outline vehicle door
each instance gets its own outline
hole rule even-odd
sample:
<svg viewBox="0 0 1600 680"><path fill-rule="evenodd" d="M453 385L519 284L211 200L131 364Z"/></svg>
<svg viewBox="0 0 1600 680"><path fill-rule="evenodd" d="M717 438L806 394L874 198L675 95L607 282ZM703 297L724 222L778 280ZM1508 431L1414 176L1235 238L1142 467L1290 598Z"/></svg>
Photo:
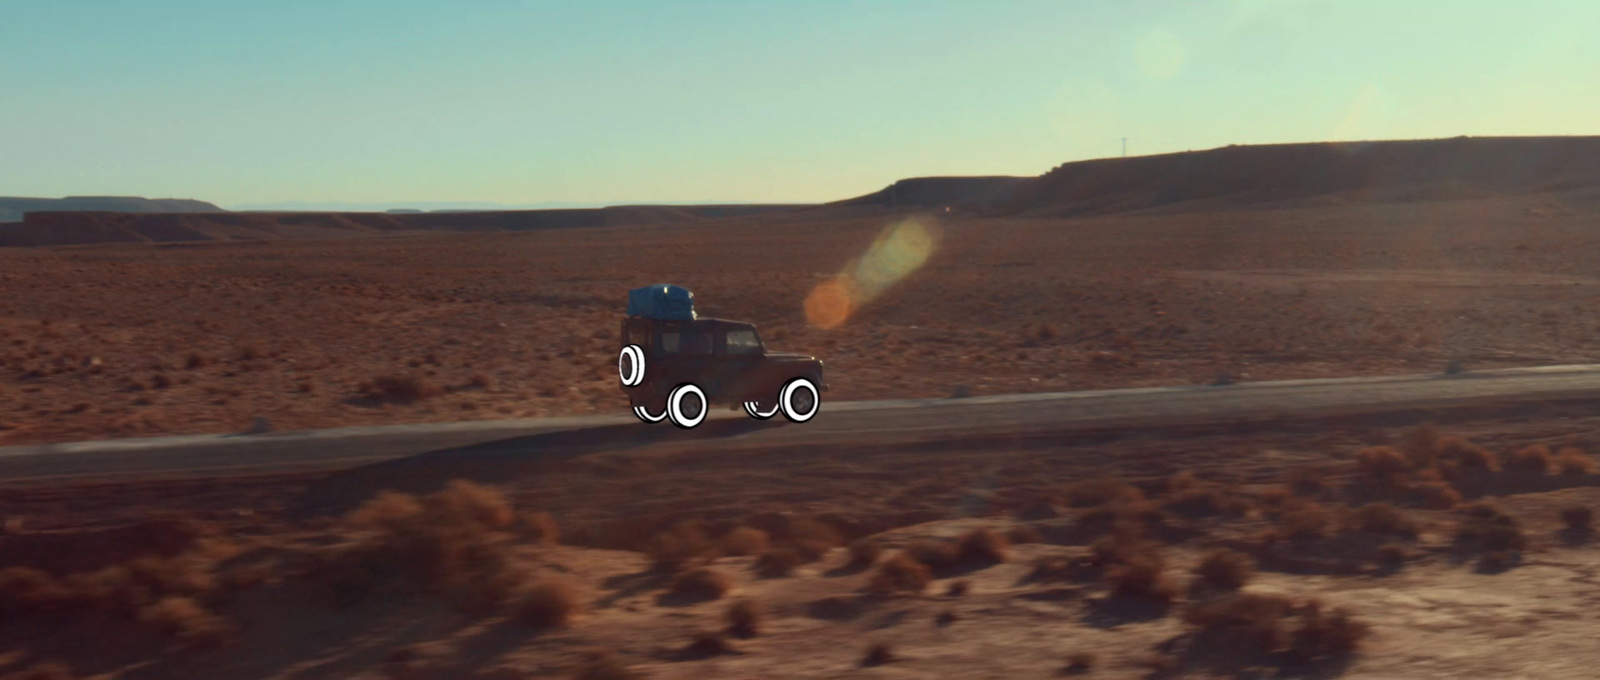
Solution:
<svg viewBox="0 0 1600 680"><path fill-rule="evenodd" d="M700 385L704 391L707 374L712 370L714 363L714 333L712 328L690 324L664 326L658 336L657 354L661 357L657 364L663 369L658 382L659 387L664 393L679 384L690 382Z"/></svg>
<svg viewBox="0 0 1600 680"><path fill-rule="evenodd" d="M719 393L730 399L741 400L768 396L759 393L763 355L763 348L759 337L753 328L743 327L726 327L718 333L716 384Z"/></svg>

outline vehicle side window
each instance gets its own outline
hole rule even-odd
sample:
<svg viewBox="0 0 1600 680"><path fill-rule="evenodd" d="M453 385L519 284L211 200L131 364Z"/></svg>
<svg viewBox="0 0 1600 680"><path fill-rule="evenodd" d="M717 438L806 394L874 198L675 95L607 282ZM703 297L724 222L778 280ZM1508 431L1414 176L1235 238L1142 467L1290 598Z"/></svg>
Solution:
<svg viewBox="0 0 1600 680"><path fill-rule="evenodd" d="M708 332L689 332L683 334L682 353L688 355L709 355L713 353L713 335Z"/></svg>
<svg viewBox="0 0 1600 680"><path fill-rule="evenodd" d="M624 340L624 344L637 344L644 348L649 348L649 342L650 334L644 329L636 325L630 324L625 328Z"/></svg>
<svg viewBox="0 0 1600 680"><path fill-rule="evenodd" d="M661 352L668 354L701 355L711 355L713 350L711 332L696 332L664 331L661 335Z"/></svg>
<svg viewBox="0 0 1600 680"><path fill-rule="evenodd" d="M726 333L725 340L726 353L730 355L749 355L762 353L762 345L754 330L741 329L739 330L731 330Z"/></svg>

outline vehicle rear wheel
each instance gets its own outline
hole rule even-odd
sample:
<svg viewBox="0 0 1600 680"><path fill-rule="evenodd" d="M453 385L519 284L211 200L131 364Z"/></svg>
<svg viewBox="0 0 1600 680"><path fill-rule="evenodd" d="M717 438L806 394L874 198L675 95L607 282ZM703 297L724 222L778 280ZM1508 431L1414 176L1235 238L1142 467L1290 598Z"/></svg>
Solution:
<svg viewBox="0 0 1600 680"><path fill-rule="evenodd" d="M766 420L771 418L779 412L780 408L778 404L772 402L777 400L764 400L762 401L744 401L743 404L744 411L751 417L758 420Z"/></svg>
<svg viewBox="0 0 1600 680"><path fill-rule="evenodd" d="M665 419L669 413L664 409L658 414L652 414L647 406L639 405L633 406L633 411L637 418L646 423L653 424L658 423Z"/></svg>
<svg viewBox="0 0 1600 680"><path fill-rule="evenodd" d="M706 417L709 404L704 392L697 386L691 383L684 383L673 389L667 400L667 415L674 424L683 429L688 429L698 426Z"/></svg>
<svg viewBox="0 0 1600 680"><path fill-rule="evenodd" d="M665 397L653 392L638 393L630 394L630 406L636 417L643 422L651 424L659 423L667 419L668 413Z"/></svg>
<svg viewBox="0 0 1600 680"><path fill-rule="evenodd" d="M792 423L804 423L813 418L820 409L820 393L815 383L807 377L798 377L787 382L780 393L779 407L785 417Z"/></svg>

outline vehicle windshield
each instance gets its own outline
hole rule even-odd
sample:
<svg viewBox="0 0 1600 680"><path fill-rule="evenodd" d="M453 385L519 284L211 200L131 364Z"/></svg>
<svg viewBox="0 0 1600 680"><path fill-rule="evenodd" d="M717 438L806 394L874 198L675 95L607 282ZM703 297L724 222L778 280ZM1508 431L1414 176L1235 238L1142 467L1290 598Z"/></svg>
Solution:
<svg viewBox="0 0 1600 680"><path fill-rule="evenodd" d="M747 329L729 330L725 336L725 350L727 354L734 355L762 354L762 345L754 330Z"/></svg>

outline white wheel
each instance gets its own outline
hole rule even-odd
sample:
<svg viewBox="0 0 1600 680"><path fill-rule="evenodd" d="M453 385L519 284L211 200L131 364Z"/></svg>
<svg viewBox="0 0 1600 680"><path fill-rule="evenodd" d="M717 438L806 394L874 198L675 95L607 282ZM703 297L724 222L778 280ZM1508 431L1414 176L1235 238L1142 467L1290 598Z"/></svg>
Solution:
<svg viewBox="0 0 1600 680"><path fill-rule="evenodd" d="M795 423L806 423L815 416L820 406L820 394L815 384L808 378L800 377L787 382L780 394L779 408L787 419Z"/></svg>
<svg viewBox="0 0 1600 680"><path fill-rule="evenodd" d="M646 423L653 424L658 423L667 418L668 413L665 409L659 414L651 414L646 406L634 406L633 411L637 418Z"/></svg>
<svg viewBox="0 0 1600 680"><path fill-rule="evenodd" d="M619 355L618 368L622 385L626 387L635 387L641 384L644 378L645 370L645 358L641 348L635 344L630 344L622 349Z"/></svg>
<svg viewBox="0 0 1600 680"><path fill-rule="evenodd" d="M667 414L671 421L680 428L688 429L698 426L705 418L708 411L708 403L704 393L699 387L691 383L685 383L673 389L667 400Z"/></svg>
<svg viewBox="0 0 1600 680"><path fill-rule="evenodd" d="M761 409L761 404L754 401L745 401L743 404L745 412L751 417L758 420L765 420L769 419L778 413L780 409L778 405L764 412Z"/></svg>

